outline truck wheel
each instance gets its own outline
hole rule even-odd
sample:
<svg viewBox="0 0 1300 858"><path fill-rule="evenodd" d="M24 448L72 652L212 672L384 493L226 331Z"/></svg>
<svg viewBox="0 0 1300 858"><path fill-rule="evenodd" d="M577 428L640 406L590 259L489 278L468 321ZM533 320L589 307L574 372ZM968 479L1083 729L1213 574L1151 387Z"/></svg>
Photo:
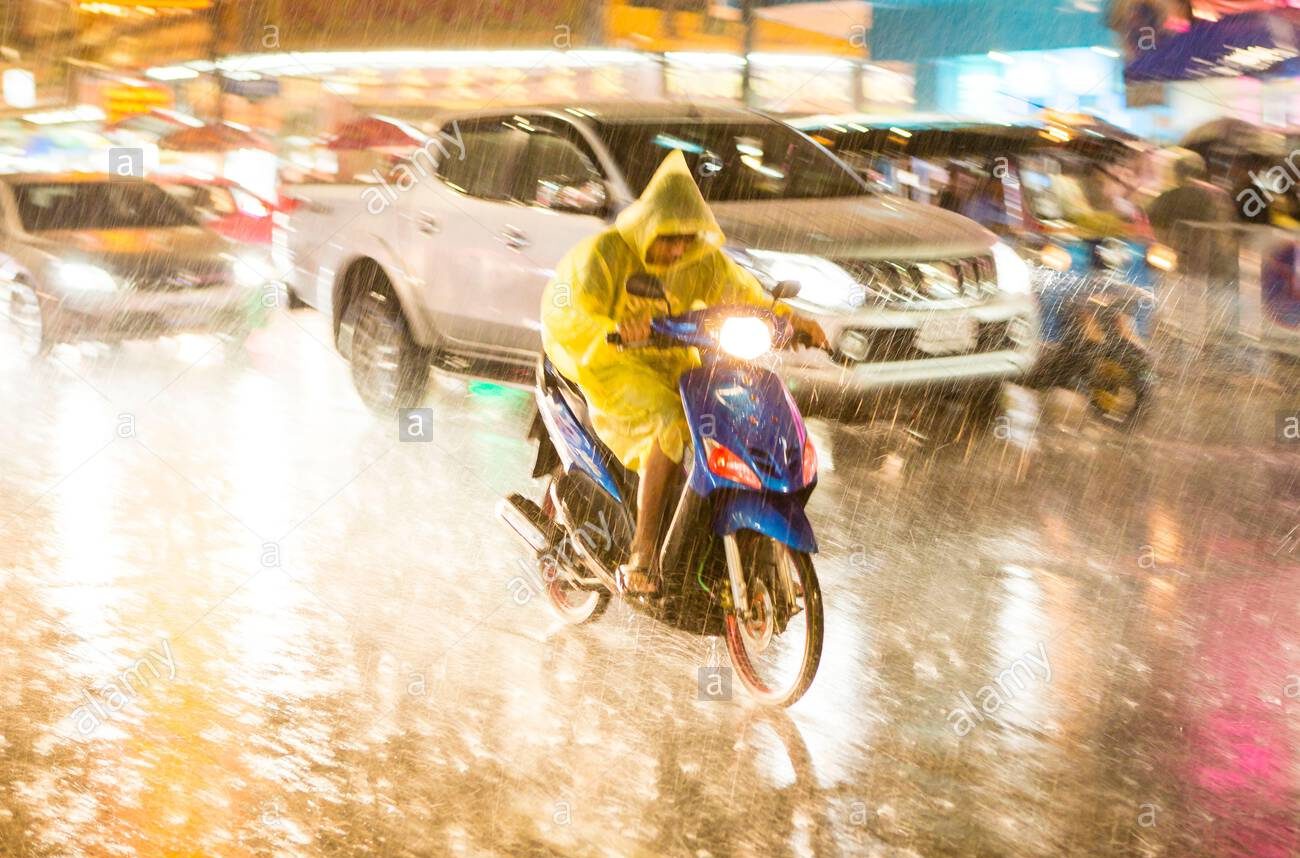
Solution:
<svg viewBox="0 0 1300 858"><path fill-rule="evenodd" d="M364 403L377 414L388 415L399 409L415 407L423 399L428 383L430 368L430 353L413 339L403 312L393 292L381 274L366 279L345 310L352 318L354 332L351 347L352 381Z"/></svg>

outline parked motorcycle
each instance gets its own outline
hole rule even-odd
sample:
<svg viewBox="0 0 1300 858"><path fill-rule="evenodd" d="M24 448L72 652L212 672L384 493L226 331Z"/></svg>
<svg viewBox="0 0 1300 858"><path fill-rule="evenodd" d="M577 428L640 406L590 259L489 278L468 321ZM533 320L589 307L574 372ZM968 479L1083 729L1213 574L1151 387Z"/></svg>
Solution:
<svg viewBox="0 0 1300 858"><path fill-rule="evenodd" d="M693 443L673 507L667 511L658 562L663 576L660 600L629 603L681 628L724 637L735 674L754 697L766 704L786 707L799 699L811 684L819 663L823 638L823 601L811 557L818 547L804 508L817 480L817 458L800 414L782 380L753 361L794 341L791 325L771 311L749 306L713 307L674 315L661 282L648 275L636 275L626 284L629 294L664 301L669 313L652 320L650 341L624 344L612 333L609 341L623 348L698 348L702 365L682 375L680 389ZM582 393L543 358L537 376L538 415L531 433L540 443L533 476L548 479L540 504L515 493L498 504L498 513L525 542L536 559L543 592L558 615L572 625L598 618L618 589L614 572L627 558L636 518L636 474L626 469L593 433ZM784 281L773 288L774 301L795 295L799 284Z"/></svg>

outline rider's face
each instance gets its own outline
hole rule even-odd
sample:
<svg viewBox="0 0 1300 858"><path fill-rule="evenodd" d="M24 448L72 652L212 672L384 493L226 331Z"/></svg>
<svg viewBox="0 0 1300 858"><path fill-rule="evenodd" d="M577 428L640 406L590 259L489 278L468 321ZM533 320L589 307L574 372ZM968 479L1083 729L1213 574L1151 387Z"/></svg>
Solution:
<svg viewBox="0 0 1300 858"><path fill-rule="evenodd" d="M650 264L658 266L672 265L681 259L697 239L692 233L683 235L667 235L657 237L648 248L646 254L646 261Z"/></svg>

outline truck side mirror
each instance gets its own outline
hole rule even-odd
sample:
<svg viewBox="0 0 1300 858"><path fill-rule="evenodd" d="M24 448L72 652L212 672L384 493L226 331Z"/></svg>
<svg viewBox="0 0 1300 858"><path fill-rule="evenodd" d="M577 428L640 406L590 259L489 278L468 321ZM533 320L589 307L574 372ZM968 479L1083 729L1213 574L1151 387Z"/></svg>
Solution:
<svg viewBox="0 0 1300 858"><path fill-rule="evenodd" d="M783 300L797 296L801 290L801 282L794 280L783 280L778 282L770 289L770 293L775 300Z"/></svg>
<svg viewBox="0 0 1300 858"><path fill-rule="evenodd" d="M555 181L544 179L539 181L535 197L536 202L552 210L576 214L602 216L608 209L608 196L606 187L603 182L592 180L573 184L560 180Z"/></svg>

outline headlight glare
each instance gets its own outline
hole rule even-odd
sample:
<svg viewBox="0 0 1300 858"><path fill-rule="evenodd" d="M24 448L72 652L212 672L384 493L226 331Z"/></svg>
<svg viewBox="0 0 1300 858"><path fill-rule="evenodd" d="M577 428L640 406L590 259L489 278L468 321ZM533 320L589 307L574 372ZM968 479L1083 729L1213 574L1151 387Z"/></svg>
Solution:
<svg viewBox="0 0 1300 858"><path fill-rule="evenodd" d="M827 259L813 255L749 249L737 259L772 282L787 280L799 281L801 287L796 301L826 309L851 310L861 306L865 299L864 289L851 274L839 265Z"/></svg>
<svg viewBox="0 0 1300 858"><path fill-rule="evenodd" d="M1029 267L1013 248L1001 241L993 246L992 251L996 267L999 291L1009 294L1029 294L1031 290L1031 276Z"/></svg>
<svg viewBox="0 0 1300 858"><path fill-rule="evenodd" d="M1044 267L1061 272L1068 272L1073 266L1073 260L1068 251L1055 244L1048 244L1041 249L1040 256L1040 262Z"/></svg>
<svg viewBox="0 0 1300 858"><path fill-rule="evenodd" d="M106 270L94 264L74 262L60 262L56 269L56 276L62 286L70 290L101 292L116 292L120 286L115 278Z"/></svg>
<svg viewBox="0 0 1300 858"><path fill-rule="evenodd" d="M773 338L772 329L768 323L762 319L751 316L739 316L726 319L721 326L718 338L719 345L725 352L743 360L752 360L772 350Z"/></svg>
<svg viewBox="0 0 1300 858"><path fill-rule="evenodd" d="M836 343L837 350L846 357L854 361L862 362L866 360L871 351L871 342L867 335L859 331L850 329L845 331L839 338Z"/></svg>
<svg viewBox="0 0 1300 858"><path fill-rule="evenodd" d="M263 257L255 254L248 253L233 257L233 269L235 281L242 287L256 287L268 284L273 280L274 273L267 260Z"/></svg>
<svg viewBox="0 0 1300 858"><path fill-rule="evenodd" d="M1147 251L1146 259L1149 265L1161 271L1172 271L1177 267L1178 255L1176 251L1164 244L1153 243Z"/></svg>

